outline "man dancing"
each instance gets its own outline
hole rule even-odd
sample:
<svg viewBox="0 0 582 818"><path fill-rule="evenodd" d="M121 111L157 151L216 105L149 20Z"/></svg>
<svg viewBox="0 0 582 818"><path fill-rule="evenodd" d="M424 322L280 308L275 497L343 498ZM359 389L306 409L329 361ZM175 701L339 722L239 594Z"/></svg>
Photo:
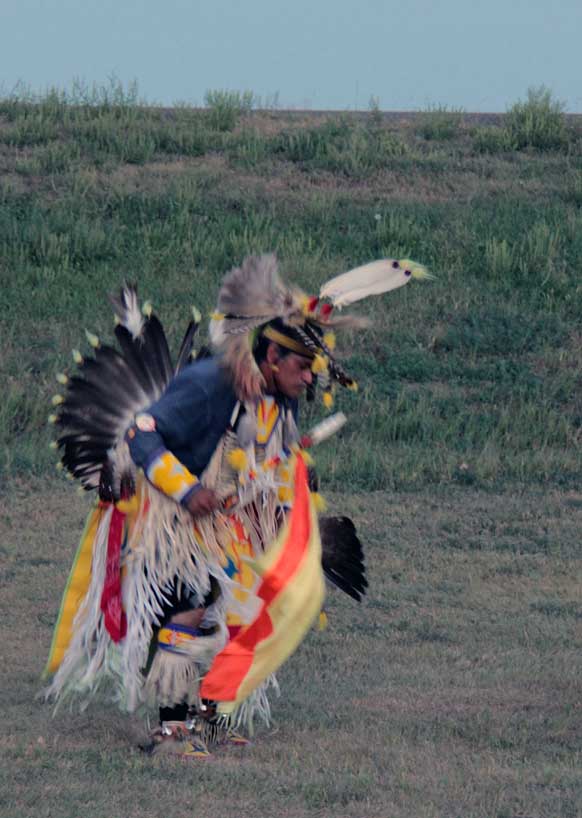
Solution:
<svg viewBox="0 0 582 818"><path fill-rule="evenodd" d="M273 673L301 640L322 606L324 590L320 530L308 488L305 447L322 435L301 438L297 429L298 399L320 379L328 405L335 384L356 386L334 357L332 328L359 323L333 313L333 308L427 275L423 268L409 262L381 261L333 279L312 299L280 281L274 256L250 257L225 277L209 329L214 354L187 364L197 320L188 328L176 367L172 367L163 330L154 315L141 316L134 288L126 288L114 303L120 353L91 336L96 357L85 360L76 354L82 377L61 376L67 395L55 397L54 422L64 430L56 444L62 448L62 464L89 489L98 488L99 500L90 515L66 589L47 669L53 676L48 693L58 699L70 693L89 695L111 681L122 708L132 711L150 701L160 706L160 723L147 746L151 752L170 751L197 757L207 755L209 741L243 743L240 728L251 729L255 716L270 721L269 689L278 687ZM323 571L334 583L358 600L366 590L361 547L348 518L322 519Z"/></svg>

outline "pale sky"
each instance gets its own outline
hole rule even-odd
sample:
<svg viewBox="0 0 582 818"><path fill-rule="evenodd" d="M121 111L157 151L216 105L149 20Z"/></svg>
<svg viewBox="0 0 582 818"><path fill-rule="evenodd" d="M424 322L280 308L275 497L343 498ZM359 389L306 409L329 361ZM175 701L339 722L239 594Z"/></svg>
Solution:
<svg viewBox="0 0 582 818"><path fill-rule="evenodd" d="M280 107L347 110L367 108L372 95L384 110L419 110L431 105L445 105L470 111L504 111L515 101L525 98L528 88L544 85L573 112L582 112L582 0L322 0L207 0L0 0L0 92L9 93L19 80L39 92L50 86L69 88L74 78L103 85L112 74L126 84L136 79L141 96L150 102L168 105L178 101L201 105L206 89L251 90L265 100L278 94Z"/></svg>

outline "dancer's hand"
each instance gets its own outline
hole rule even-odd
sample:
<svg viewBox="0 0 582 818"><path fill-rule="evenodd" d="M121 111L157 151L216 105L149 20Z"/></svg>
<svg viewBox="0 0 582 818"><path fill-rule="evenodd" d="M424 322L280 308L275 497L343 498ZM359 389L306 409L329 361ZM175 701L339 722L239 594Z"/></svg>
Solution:
<svg viewBox="0 0 582 818"><path fill-rule="evenodd" d="M218 498L213 490L206 488L202 488L194 492L188 501L187 507L192 516L197 517L212 513L218 507L219 503Z"/></svg>

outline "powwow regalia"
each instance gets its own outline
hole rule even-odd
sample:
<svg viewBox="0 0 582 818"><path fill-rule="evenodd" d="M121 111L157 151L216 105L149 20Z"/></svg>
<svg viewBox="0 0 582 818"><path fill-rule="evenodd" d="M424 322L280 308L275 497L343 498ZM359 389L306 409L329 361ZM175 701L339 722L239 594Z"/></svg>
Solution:
<svg viewBox="0 0 582 818"><path fill-rule="evenodd" d="M317 381L329 406L335 385L357 386L334 356L334 328L363 326L359 319L342 314L340 308L374 293L382 293L429 274L413 261L381 260L327 281L315 298L285 284L279 277L275 256L251 256L225 277L210 324L211 350L203 348L193 361L192 345L201 317L195 312L173 366L162 325L147 304L140 310L135 286L126 286L114 300L116 349L88 333L93 356L74 355L79 374L58 376L65 393L52 399L62 466L98 497L90 513L66 587L47 666L51 679L47 694L58 701L74 694L86 699L104 687L111 688L121 708L130 712L153 703L160 707L160 726L153 734L149 750L171 747L186 755L206 756L208 740L243 742L238 730L251 730L254 718L270 719L269 689L278 690L275 672L299 644L320 613L324 597L324 577L358 601L367 588L362 548L349 518L318 516L319 497L307 450L337 430L346 418L336 414L302 437L297 428L299 391L305 386L313 398ZM283 378L293 358L295 382ZM196 626L187 623L196 611Z"/></svg>

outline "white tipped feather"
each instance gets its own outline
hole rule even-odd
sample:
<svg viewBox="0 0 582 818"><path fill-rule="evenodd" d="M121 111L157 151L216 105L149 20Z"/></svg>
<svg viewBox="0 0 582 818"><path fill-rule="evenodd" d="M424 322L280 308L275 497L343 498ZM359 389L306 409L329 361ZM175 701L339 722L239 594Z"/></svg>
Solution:
<svg viewBox="0 0 582 818"><path fill-rule="evenodd" d="M121 301L123 306L123 310L122 314L117 314L117 317L122 325L128 330L134 339L138 338L142 332L144 323L142 314L139 305L136 290L132 287L125 286L122 291Z"/></svg>
<svg viewBox="0 0 582 818"><path fill-rule="evenodd" d="M335 306L342 307L360 300L371 295L378 295L400 287L408 283L411 278L429 278L430 276L424 267L409 260L400 261L393 259L385 259L369 263L337 276L328 281L320 289L320 298L329 298Z"/></svg>

